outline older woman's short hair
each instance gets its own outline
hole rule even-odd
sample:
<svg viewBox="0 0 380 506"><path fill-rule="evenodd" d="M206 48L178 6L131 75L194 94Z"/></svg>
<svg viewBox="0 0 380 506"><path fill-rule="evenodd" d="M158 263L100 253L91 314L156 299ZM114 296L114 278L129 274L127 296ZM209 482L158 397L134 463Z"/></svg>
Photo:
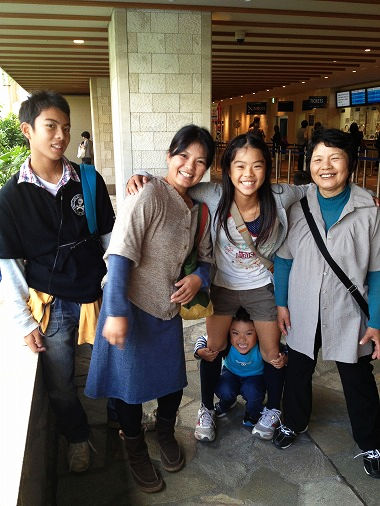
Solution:
<svg viewBox="0 0 380 506"><path fill-rule="evenodd" d="M337 129L324 129L315 131L307 147L306 158L306 170L310 172L310 163L313 152L316 146L321 143L329 147L337 147L344 151L348 157L348 166L349 176L352 174L356 167L358 158L357 155L357 151L353 142L351 134L343 132Z"/></svg>

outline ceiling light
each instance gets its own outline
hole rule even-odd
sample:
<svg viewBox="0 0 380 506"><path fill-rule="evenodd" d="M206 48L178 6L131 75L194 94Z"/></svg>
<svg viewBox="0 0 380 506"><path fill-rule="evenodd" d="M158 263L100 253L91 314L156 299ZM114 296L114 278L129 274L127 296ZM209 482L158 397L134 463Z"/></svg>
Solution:
<svg viewBox="0 0 380 506"><path fill-rule="evenodd" d="M337 60L334 60L331 62L336 63L337 63Z"/></svg>
<svg viewBox="0 0 380 506"><path fill-rule="evenodd" d="M328 76L324 76L325 79L328 79Z"/></svg>
<svg viewBox="0 0 380 506"><path fill-rule="evenodd" d="M73 42L75 44L84 44L85 41L82 39L74 39Z"/></svg>
<svg viewBox="0 0 380 506"><path fill-rule="evenodd" d="M307 82L303 81L300 83L304 84Z"/></svg>
<svg viewBox="0 0 380 506"><path fill-rule="evenodd" d="M363 51L368 52L372 51L371 50L370 48L367 48Z"/></svg>
<svg viewBox="0 0 380 506"><path fill-rule="evenodd" d="M354 73L358 72L356 70L352 70L353 74Z"/></svg>
<svg viewBox="0 0 380 506"><path fill-rule="evenodd" d="M285 88L287 86L284 85L281 87Z"/></svg>
<svg viewBox="0 0 380 506"><path fill-rule="evenodd" d="M239 96L242 98L243 98L243 95Z"/></svg>
<svg viewBox="0 0 380 506"><path fill-rule="evenodd" d="M271 90L268 89L265 91L269 92Z"/></svg>
<svg viewBox="0 0 380 506"><path fill-rule="evenodd" d="M256 92L252 92L253 96L255 93Z"/></svg>

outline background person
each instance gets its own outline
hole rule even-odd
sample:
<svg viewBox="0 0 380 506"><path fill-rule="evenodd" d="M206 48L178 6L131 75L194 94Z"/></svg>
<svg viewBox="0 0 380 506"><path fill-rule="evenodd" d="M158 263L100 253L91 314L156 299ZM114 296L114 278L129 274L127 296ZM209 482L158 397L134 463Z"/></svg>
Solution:
<svg viewBox="0 0 380 506"><path fill-rule="evenodd" d="M353 297L327 263L316 244L299 203L294 204L290 211L288 237L277 253L275 261L275 281L279 328L287 335L288 353L288 363L283 402L285 424L276 429L273 439L274 444L281 449L289 447L295 440L298 434L307 430L312 407L312 377L317 361L318 349L322 349L323 360L335 360L342 383L354 439L362 451L365 472L372 477L380 478L380 407L379 396L372 370L371 360L380 358L380 213L368 192L348 182L357 162L357 152L349 134L333 129L327 129L316 133L308 147L307 162L313 180L317 186L312 185L307 194L307 200L313 217L331 255L368 301L370 315L368 320Z"/></svg>
<svg viewBox="0 0 380 506"><path fill-rule="evenodd" d="M198 247L198 269L184 278L181 273L184 262L193 247L198 221L198 204L189 197L187 190L199 182L212 162L214 154L214 142L208 131L194 125L188 125L177 132L170 145L167 156L168 171L166 177L153 179L136 195L127 197L117 217L110 244L105 256L108 261L108 272L103 301L85 392L90 397L111 397L116 399L116 408L126 447L133 477L143 492L157 492L163 488L163 480L151 462L141 426L142 403L154 399L158 400L156 431L164 469L170 472L178 471L184 466L185 457L174 436L176 414L182 398L183 389L187 383L185 365L182 320L179 314L180 305L190 302L201 287L209 288L209 265L212 260L209 217Z"/></svg>
<svg viewBox="0 0 380 506"><path fill-rule="evenodd" d="M308 121L307 120L303 120L299 129L297 130L296 135L296 144L298 148L299 151L298 156L298 170L303 172L304 168L304 153L308 140L308 133L307 129L308 125Z"/></svg>
<svg viewBox="0 0 380 506"><path fill-rule="evenodd" d="M94 162L93 142L90 138L90 133L87 131L85 131L81 133L82 140L79 146L78 150L78 154L84 155L78 157L82 159L82 163L87 164L93 164Z"/></svg>

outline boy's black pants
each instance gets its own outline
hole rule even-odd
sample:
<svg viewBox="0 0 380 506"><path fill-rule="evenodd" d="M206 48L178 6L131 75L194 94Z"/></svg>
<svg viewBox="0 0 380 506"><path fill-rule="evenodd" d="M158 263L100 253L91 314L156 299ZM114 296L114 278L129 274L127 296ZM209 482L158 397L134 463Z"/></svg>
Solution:
<svg viewBox="0 0 380 506"><path fill-rule="evenodd" d="M372 372L371 355L359 358L358 363L350 363L336 362L343 388L354 439L362 451L380 449L380 406L378 389ZM286 374L283 403L284 413L284 425L296 432L300 432L306 428L309 422L312 408L312 377L317 361L318 351L321 346L320 326L318 325L316 334L313 359L288 347L288 364Z"/></svg>

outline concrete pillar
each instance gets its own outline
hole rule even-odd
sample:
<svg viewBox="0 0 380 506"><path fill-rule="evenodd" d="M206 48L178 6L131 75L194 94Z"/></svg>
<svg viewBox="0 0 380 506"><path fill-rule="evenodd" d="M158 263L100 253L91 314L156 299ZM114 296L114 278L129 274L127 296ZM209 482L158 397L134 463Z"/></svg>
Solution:
<svg viewBox="0 0 380 506"><path fill-rule="evenodd" d="M117 9L113 13L109 29L110 73L117 204L119 204L125 195L125 182L136 169L145 169L157 174L164 174L166 170L165 155L175 131L190 122L210 129L211 79L211 15L207 13L184 11Z"/></svg>
<svg viewBox="0 0 380 506"><path fill-rule="evenodd" d="M115 173L114 154L112 124L111 99L110 80L107 78L99 77L90 79L90 89L91 115L93 130L94 151L95 163L96 168L102 175L105 181L110 194L115 194Z"/></svg>

